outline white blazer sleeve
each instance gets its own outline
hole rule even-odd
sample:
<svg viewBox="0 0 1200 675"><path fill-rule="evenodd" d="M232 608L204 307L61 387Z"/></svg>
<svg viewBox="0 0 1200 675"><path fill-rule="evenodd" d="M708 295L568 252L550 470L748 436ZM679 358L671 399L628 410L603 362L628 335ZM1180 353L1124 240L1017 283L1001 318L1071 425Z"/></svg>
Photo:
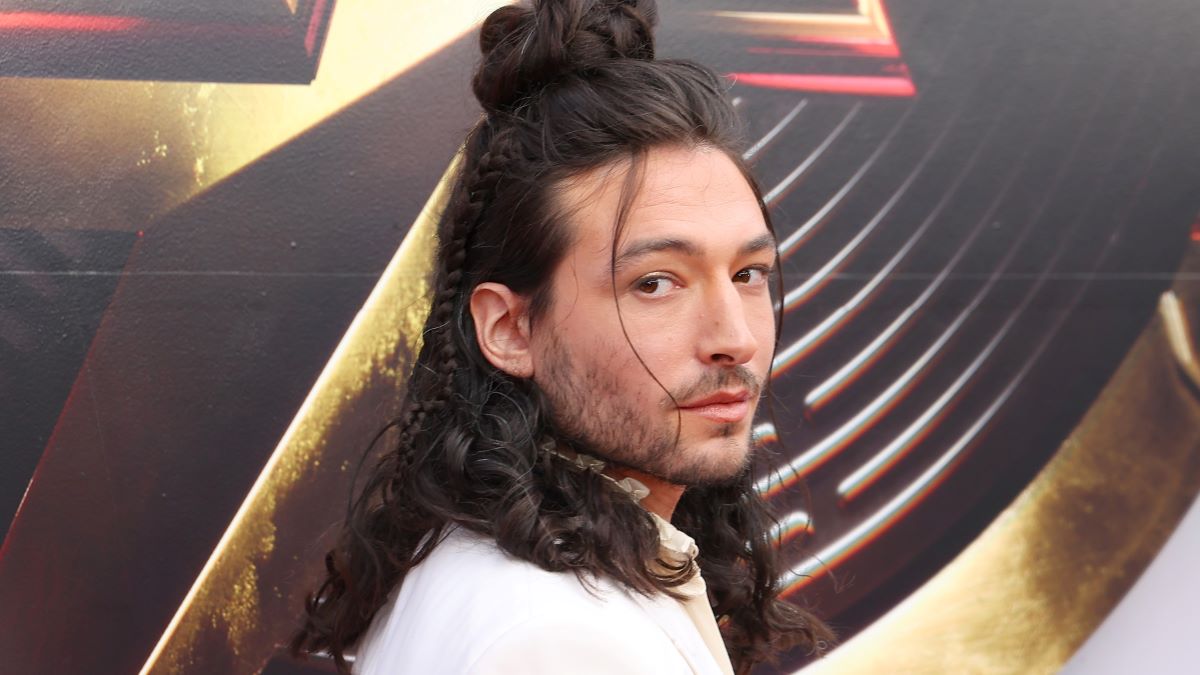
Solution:
<svg viewBox="0 0 1200 675"><path fill-rule="evenodd" d="M670 639L658 629L648 630L619 625L620 620L587 621L565 617L536 617L518 624L498 637L478 658L467 671L473 675L560 675L567 673L574 675L608 675L617 674L640 675L661 675L690 674L691 670Z"/></svg>

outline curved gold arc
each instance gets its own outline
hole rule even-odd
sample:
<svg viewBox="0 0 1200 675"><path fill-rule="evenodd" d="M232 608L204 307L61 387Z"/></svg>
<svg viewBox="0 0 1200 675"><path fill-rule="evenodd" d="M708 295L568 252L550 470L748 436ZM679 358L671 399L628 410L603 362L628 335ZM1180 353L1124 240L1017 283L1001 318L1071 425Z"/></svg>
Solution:
<svg viewBox="0 0 1200 675"><path fill-rule="evenodd" d="M1188 377L1194 386L1200 389L1200 358L1199 349L1188 316L1185 304L1174 291L1169 291L1160 298L1159 312L1163 320L1167 339L1178 364L1183 373Z"/></svg>
<svg viewBox="0 0 1200 675"><path fill-rule="evenodd" d="M1047 465L1008 508L954 560L898 606L820 662L802 670L805 675L868 673L1056 673L1101 623L1158 552L1200 490L1200 402L1190 380L1188 355L1196 355L1194 320L1185 315L1200 306L1200 247L1192 246L1172 289L1161 300L1158 311L1078 426Z"/></svg>

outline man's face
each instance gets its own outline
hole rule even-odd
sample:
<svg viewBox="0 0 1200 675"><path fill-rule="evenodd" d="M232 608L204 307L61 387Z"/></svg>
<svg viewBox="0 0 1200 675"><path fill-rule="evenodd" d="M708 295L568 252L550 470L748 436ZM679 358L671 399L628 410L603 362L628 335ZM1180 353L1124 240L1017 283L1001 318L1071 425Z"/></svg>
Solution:
<svg viewBox="0 0 1200 675"><path fill-rule="evenodd" d="M531 336L535 380L549 398L557 424L586 450L678 485L718 483L739 475L749 458L751 425L773 354L775 321L768 281L775 258L775 244L749 185L733 162L721 151L703 148L661 148L650 152L613 261L614 231L625 173L619 168L594 172L571 184L562 199L570 210L574 244L553 274L551 308L537 321Z"/></svg>

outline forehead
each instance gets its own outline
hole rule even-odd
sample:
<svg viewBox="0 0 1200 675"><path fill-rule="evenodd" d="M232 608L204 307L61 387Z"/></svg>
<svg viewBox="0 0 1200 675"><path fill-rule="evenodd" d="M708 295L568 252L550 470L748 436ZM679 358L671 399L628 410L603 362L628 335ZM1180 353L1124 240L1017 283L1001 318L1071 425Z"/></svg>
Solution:
<svg viewBox="0 0 1200 675"><path fill-rule="evenodd" d="M606 167L579 176L566 185L561 197L569 212L576 246L586 252L611 252L615 224L622 206L622 196L631 195L618 244L644 237L683 236L701 243L708 241L717 247L728 243L736 247L746 239L761 235L767 228L754 192L738 167L724 152L706 146L656 148L649 151L635 174L631 176L628 162Z"/></svg>

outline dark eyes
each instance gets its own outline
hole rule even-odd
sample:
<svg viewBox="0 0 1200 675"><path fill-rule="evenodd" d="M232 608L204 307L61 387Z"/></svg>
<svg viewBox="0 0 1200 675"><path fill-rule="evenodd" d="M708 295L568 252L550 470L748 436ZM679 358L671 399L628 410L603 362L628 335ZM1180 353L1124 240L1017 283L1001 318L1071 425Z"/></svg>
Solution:
<svg viewBox="0 0 1200 675"><path fill-rule="evenodd" d="M654 275L656 276L645 277L637 282L636 287L639 292L648 297L661 297L667 294L676 284L669 277L662 275Z"/></svg>
<svg viewBox="0 0 1200 675"><path fill-rule="evenodd" d="M740 271L734 276L734 280L743 283L750 285L756 285L765 282L769 274L769 269L762 267L750 267Z"/></svg>
<svg viewBox="0 0 1200 675"><path fill-rule="evenodd" d="M663 297L681 285L672 276L660 273L656 273L639 279L634 286L637 292L647 297ZM733 282L753 286L764 285L770 273L770 268L766 266L751 266L738 271L733 277Z"/></svg>

